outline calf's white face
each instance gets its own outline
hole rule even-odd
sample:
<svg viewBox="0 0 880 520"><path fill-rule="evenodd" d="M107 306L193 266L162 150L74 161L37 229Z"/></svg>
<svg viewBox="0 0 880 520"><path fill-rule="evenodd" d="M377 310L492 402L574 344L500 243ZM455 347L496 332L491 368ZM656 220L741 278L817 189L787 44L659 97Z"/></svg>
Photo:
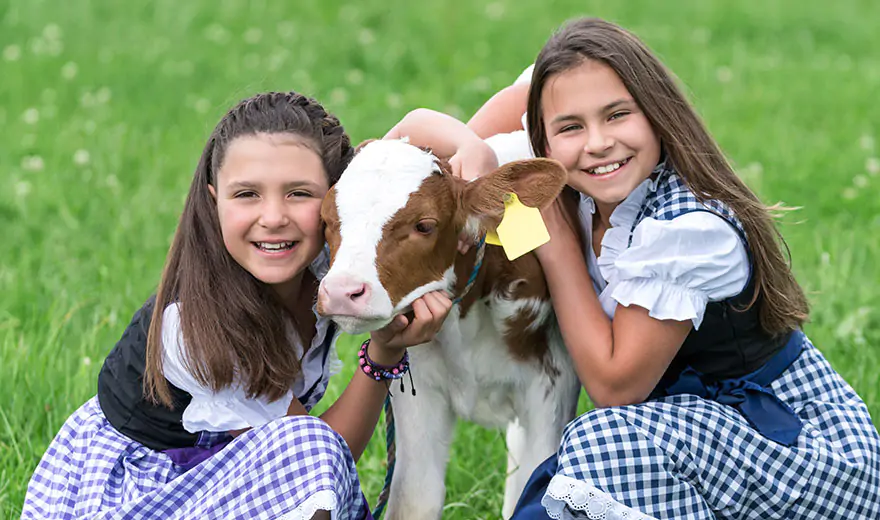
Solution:
<svg viewBox="0 0 880 520"><path fill-rule="evenodd" d="M495 229L502 215L504 194L514 192L527 206L538 207L551 203L565 184L566 173L559 163L546 159L510 163L477 180L467 183L445 172L434 155L400 140L372 141L361 148L337 183L323 200L322 211L331 258L330 269L322 281L318 294L317 311L331 318L347 333L360 333L375 330L388 324L396 315L407 311L415 299L434 290L450 290L455 283L453 267L456 258L458 235L465 227Z"/></svg>
<svg viewBox="0 0 880 520"><path fill-rule="evenodd" d="M457 231L461 226L457 220L456 181L443 173L435 156L403 141L374 141L362 147L324 202L321 213L327 225L326 236L331 252L331 268L322 281L318 298L318 312L333 318L346 332L359 333L377 329L389 323L398 314L407 310L414 300L430 291L448 288L456 250Z"/></svg>

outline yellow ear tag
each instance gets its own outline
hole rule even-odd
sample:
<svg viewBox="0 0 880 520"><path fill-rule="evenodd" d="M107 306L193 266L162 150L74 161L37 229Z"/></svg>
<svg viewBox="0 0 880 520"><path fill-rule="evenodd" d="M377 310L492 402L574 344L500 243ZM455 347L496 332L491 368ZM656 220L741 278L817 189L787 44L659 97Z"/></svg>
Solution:
<svg viewBox="0 0 880 520"><path fill-rule="evenodd" d="M496 232L499 243L503 248L509 260L513 260L533 250L549 241L550 237L542 218L539 209L528 207L521 203L515 193L505 195L504 203L505 207L504 214ZM487 234L487 243L491 243L489 234Z"/></svg>

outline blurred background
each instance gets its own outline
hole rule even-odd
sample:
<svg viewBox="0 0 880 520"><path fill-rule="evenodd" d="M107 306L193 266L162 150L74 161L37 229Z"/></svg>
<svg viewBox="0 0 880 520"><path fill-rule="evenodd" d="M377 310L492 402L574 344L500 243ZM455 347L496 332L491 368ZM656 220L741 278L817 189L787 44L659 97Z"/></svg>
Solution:
<svg viewBox="0 0 880 520"><path fill-rule="evenodd" d="M791 251L795 273L810 295L814 313L806 332L867 402L875 419L880 419L880 191L880 4L873 0L623 1L578 0L359 1L355 2L241 0L124 2L112 0L0 0L0 401L0 516L17 519L32 470L66 417L95 393L97 371L133 313L155 289L198 156L210 131L225 111L239 100L261 91L294 89L315 96L340 117L355 142L382 135L409 110L425 105L466 119L493 93L512 82L533 59L554 28L573 16L592 15L618 22L645 40L675 72L742 177L767 202L800 207L780 224ZM461 424L458 429L449 470L445 518L498 518L500 513L506 457L501 433ZM384 432L380 426L359 467L367 498L374 503L384 477ZM339 352L347 363L322 404L328 407L351 375L355 353L350 337Z"/></svg>

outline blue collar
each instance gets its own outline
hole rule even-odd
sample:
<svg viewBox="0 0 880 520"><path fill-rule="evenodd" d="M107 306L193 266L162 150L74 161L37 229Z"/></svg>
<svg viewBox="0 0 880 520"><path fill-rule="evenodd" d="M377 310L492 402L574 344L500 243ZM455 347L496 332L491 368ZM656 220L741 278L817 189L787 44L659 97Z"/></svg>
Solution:
<svg viewBox="0 0 880 520"><path fill-rule="evenodd" d="M483 262L485 251L485 234L483 234L476 245L477 250L475 263L466 285L461 294L453 299L453 305L459 304L472 288L474 284Z"/></svg>

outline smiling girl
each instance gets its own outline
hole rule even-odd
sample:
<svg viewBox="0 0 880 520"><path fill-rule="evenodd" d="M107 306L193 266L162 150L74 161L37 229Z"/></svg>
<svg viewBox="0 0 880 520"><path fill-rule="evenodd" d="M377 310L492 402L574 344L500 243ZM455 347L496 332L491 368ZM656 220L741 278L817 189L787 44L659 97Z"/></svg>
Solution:
<svg viewBox="0 0 880 520"><path fill-rule="evenodd" d="M357 370L342 395L319 419L307 414L323 395L336 363L334 324L316 315L313 306L319 281L328 268L320 210L323 197L354 155L340 122L313 100L295 93L266 93L245 100L226 114L212 133L199 161L156 296L141 308L105 362L98 378L98 393L69 418L47 450L29 484L22 518L124 518L329 519L370 518L354 467L374 429L387 390L385 377L393 366L400 378L408 369L405 347L427 341L438 328L452 304L447 298L432 293L415 302L412 324L402 318L373 335L362 370Z"/></svg>
<svg viewBox="0 0 880 520"><path fill-rule="evenodd" d="M516 84L493 97L468 124L477 134L446 116L421 110L405 118L396 129L416 143L455 151L464 175L473 175L493 152L501 162L534 154L559 160L567 169L570 190L542 211L551 239L536 250L547 280L560 329L581 382L597 408L568 424L558 452L534 472L512 518L666 519L873 518L880 509L880 438L864 403L800 330L809 313L805 295L791 272L769 211L737 176L666 68L637 37L613 24L597 19L580 19L561 28L542 49L530 74L530 89ZM525 106L527 134L518 123ZM478 142L486 136L494 151Z"/></svg>

